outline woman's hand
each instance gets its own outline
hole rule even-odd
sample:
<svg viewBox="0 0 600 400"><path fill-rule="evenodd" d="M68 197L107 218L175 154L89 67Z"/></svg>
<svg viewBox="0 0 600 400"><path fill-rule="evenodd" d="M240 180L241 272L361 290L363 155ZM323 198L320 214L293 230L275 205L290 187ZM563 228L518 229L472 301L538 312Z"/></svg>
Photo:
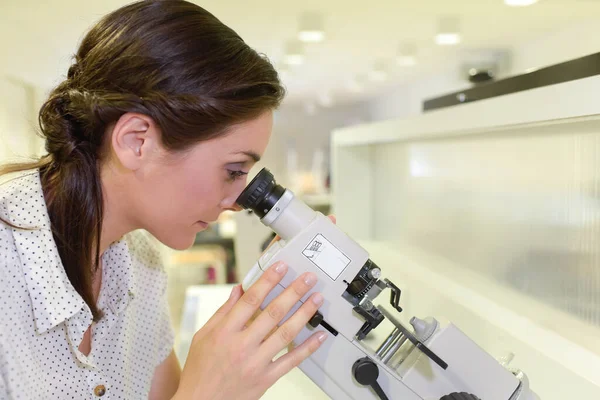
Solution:
<svg viewBox="0 0 600 400"><path fill-rule="evenodd" d="M278 262L271 266L246 293L242 293L241 284L234 288L229 299L194 336L181 377L180 385L174 399L186 400L191 399L213 400L226 399L257 399L282 376L297 366L319 348L326 337L326 332L317 332L298 347L273 361L276 355L288 346L312 317L322 303L322 296L318 293L313 293L305 303L284 323L280 327L276 326L291 309L316 283L316 275L311 272L302 274L265 308L253 321L249 322L269 293L285 275L287 268L285 264Z"/></svg>

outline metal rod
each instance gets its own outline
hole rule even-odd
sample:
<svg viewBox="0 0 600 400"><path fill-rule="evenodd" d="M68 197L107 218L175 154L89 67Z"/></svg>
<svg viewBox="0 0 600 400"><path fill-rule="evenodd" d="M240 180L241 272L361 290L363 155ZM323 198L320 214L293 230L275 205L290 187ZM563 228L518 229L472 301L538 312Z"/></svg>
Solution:
<svg viewBox="0 0 600 400"><path fill-rule="evenodd" d="M406 336L402 335L400 339L394 343L394 344L390 349L388 353L385 357L382 358L382 361L386 364L391 360L398 350L408 339Z"/></svg>
<svg viewBox="0 0 600 400"><path fill-rule="evenodd" d="M385 354L382 357L382 361L385 363L389 362L389 361L394 355L399 348L407 339L407 337L403 334L401 334L392 344L387 350Z"/></svg>
<svg viewBox="0 0 600 400"><path fill-rule="evenodd" d="M386 339L378 349L377 348L376 355L379 357L383 356L382 355L385 351L390 345L397 336L399 336L400 332L398 328L395 328Z"/></svg>
<svg viewBox="0 0 600 400"><path fill-rule="evenodd" d="M405 355L404 353L397 362L392 366L391 367L392 369L397 370L400 366L412 353L416 347L411 343L409 343L408 347L406 348Z"/></svg>
<svg viewBox="0 0 600 400"><path fill-rule="evenodd" d="M382 359L386 358L386 357L395 346L398 342L400 340L404 337L406 336L401 333L400 334L396 336L392 342L386 349L382 354L381 357Z"/></svg>

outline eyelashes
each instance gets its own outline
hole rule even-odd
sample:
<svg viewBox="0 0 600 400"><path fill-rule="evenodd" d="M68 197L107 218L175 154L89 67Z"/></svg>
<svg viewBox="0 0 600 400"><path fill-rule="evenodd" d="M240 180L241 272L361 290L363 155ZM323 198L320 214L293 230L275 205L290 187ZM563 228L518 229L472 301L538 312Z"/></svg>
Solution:
<svg viewBox="0 0 600 400"><path fill-rule="evenodd" d="M243 171L235 170L228 170L229 179L233 181L234 181L247 175L248 175L248 173Z"/></svg>

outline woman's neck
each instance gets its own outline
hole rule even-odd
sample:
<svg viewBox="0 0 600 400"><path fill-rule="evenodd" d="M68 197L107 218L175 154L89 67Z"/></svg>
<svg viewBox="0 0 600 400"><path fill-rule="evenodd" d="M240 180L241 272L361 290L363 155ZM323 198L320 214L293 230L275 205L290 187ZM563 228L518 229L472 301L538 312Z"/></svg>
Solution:
<svg viewBox="0 0 600 400"><path fill-rule="evenodd" d="M102 229L100 239L100 256L109 248L109 246L113 243L129 232L139 228L133 221L129 211L134 208L128 203L129 197L127 196L124 183L118 171L108 166L101 170L101 175L103 198L103 214Z"/></svg>

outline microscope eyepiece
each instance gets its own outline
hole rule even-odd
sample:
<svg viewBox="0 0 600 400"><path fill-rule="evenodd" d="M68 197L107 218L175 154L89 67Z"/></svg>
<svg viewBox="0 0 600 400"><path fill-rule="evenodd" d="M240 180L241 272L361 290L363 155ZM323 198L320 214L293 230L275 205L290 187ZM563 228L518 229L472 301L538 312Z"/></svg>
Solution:
<svg viewBox="0 0 600 400"><path fill-rule="evenodd" d="M263 168L246 187L237 199L236 203L245 209L250 209L258 216L262 218L266 215L283 195L286 190L281 185L277 184L272 173L268 169Z"/></svg>

